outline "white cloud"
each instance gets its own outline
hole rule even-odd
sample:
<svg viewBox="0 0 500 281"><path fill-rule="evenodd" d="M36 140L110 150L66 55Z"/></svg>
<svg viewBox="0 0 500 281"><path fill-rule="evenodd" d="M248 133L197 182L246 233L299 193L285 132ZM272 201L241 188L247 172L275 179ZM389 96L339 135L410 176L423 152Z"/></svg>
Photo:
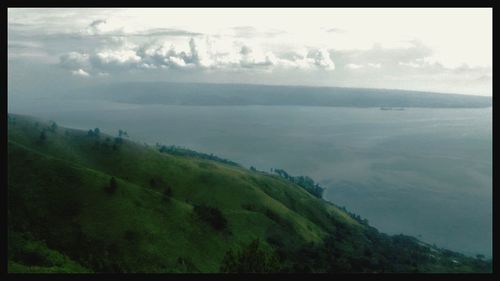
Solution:
<svg viewBox="0 0 500 281"><path fill-rule="evenodd" d="M133 64L137 63L141 61L141 57L138 56L134 50L126 49L120 50L106 50L98 52L95 56L99 62L104 65L109 64Z"/></svg>
<svg viewBox="0 0 500 281"><path fill-rule="evenodd" d="M403 66L407 66L415 68L421 68L423 65L421 63L411 62L398 62L399 65Z"/></svg>
<svg viewBox="0 0 500 281"><path fill-rule="evenodd" d="M65 54L60 57L60 64L63 68L70 69L77 69L83 67L89 67L90 63L89 59L90 57L89 55L85 53L75 52L70 52L66 54Z"/></svg>
<svg viewBox="0 0 500 281"><path fill-rule="evenodd" d="M111 44L109 48L103 47L90 54L77 52L71 52L60 56L60 65L65 69L74 70L79 68L86 69L97 69L109 71L125 71L133 69L151 70L161 68L191 68L219 70L227 70L250 69L269 71L274 68L293 69L306 71L316 69L330 71L335 70L335 64L326 48L303 48L298 52L293 52L289 55L282 56L264 48L260 45L252 42L243 42L239 40L227 40L227 38L213 38L209 36L196 39L191 37L187 42L175 44L169 41L162 41L147 42L141 45L133 44L123 39L121 45Z"/></svg>
<svg viewBox="0 0 500 281"><path fill-rule="evenodd" d="M196 42L194 38L189 39L190 54L189 58L190 62L200 67L204 68L208 68L214 66L215 62L213 59L213 54L212 45L208 37L204 40L206 41L202 43L200 41Z"/></svg>
<svg viewBox="0 0 500 281"><path fill-rule="evenodd" d="M360 64L350 63L346 65L346 68L354 70L359 69L379 69L383 66L379 63L372 63Z"/></svg>
<svg viewBox="0 0 500 281"><path fill-rule="evenodd" d="M184 68L182 67L187 67L188 65L183 58L174 56L170 56L166 58L165 59L166 65L172 65L174 66Z"/></svg>
<svg viewBox="0 0 500 281"><path fill-rule="evenodd" d="M367 66L373 68L381 68L381 64L379 63L368 63Z"/></svg>
<svg viewBox="0 0 500 281"><path fill-rule="evenodd" d="M101 34L106 24L106 20L104 19L100 19L98 20L92 21L85 31L86 34L92 35Z"/></svg>
<svg viewBox="0 0 500 281"><path fill-rule="evenodd" d="M335 69L335 65L333 61L331 60L330 55L326 49L322 47L322 49L311 50L308 55L308 57L313 59L314 60L314 64L326 70L333 70Z"/></svg>
<svg viewBox="0 0 500 281"><path fill-rule="evenodd" d="M346 65L347 68L352 69L358 69L363 67L363 65L351 63L350 63Z"/></svg>
<svg viewBox="0 0 500 281"><path fill-rule="evenodd" d="M84 70L82 69L77 69L79 70L75 70L71 72L73 75L77 76L81 76L86 77L90 76L90 74Z"/></svg>
<svg viewBox="0 0 500 281"><path fill-rule="evenodd" d="M315 48L334 48L339 50L368 49L377 43L384 47L393 46L400 47L405 41L417 39L431 47L442 64L449 66L456 66L466 62L472 66L491 66L492 9L332 9L321 9L8 9L9 27L18 32L30 32L35 35L57 34L104 35L118 34L122 36L164 34L187 36L198 34L214 35L223 34L241 38L262 39L267 44L281 44L294 45L298 43Z"/></svg>
<svg viewBox="0 0 500 281"><path fill-rule="evenodd" d="M385 88L416 85L428 80L441 90L447 82L451 91L456 91L458 85L455 81L472 81L491 94L491 83L487 78L492 76L491 9L8 9L9 60L23 60L47 64L56 62L70 73L81 71L98 78L100 73L108 73L109 79L129 72L147 75L155 73L162 79L163 69L179 70L187 76L205 75L210 72L215 81L229 78L228 72L239 76L241 82L250 81L257 83L258 74L268 75L264 82L337 86L380 86ZM447 81L437 84L440 77Z"/></svg>

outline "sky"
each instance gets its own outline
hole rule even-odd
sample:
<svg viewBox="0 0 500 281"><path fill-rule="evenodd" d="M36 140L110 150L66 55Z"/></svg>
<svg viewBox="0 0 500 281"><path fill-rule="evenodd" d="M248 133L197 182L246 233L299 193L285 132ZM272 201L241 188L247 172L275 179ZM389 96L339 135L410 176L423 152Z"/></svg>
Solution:
<svg viewBox="0 0 500 281"><path fill-rule="evenodd" d="M322 86L381 88L413 90L492 96L492 8L373 8L369 9L351 8L292 8L284 9L244 8L213 8L197 9L187 8L85 9L81 8L43 9L8 8L8 71L10 87L37 87L42 84L49 89L55 85L82 85L105 82L135 81L160 81Z"/></svg>

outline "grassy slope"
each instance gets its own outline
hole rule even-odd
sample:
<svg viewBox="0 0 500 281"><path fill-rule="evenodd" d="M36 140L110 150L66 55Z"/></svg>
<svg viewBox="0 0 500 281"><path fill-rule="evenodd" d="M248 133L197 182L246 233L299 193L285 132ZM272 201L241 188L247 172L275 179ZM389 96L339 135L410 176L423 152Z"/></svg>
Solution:
<svg viewBox="0 0 500 281"><path fill-rule="evenodd" d="M237 248L255 238L260 238L264 241L277 240L291 250L300 245L320 245L330 233L335 233L339 227L349 229L352 241L339 243L345 252L353 253L367 241L361 239L366 228L334 205L314 197L299 187L278 177L212 161L164 154L146 146L126 141L116 150L112 149L113 137L102 134L99 138L89 137L86 132L58 127L54 132L46 131L46 139L42 144L38 141L41 131L51 123L24 116L10 115L8 141L9 243L9 271L53 272L68 271L75 272L98 271L153 272L217 272L226 250ZM228 230L220 232L213 229L193 214L194 204L205 204L219 208L228 221ZM26 245L30 243L36 244L42 256L26 260ZM118 189L114 195L104 191L112 175L118 179ZM163 193L166 186L172 187L172 197L168 200L164 200ZM437 271L447 271L451 269L435 266L426 269ZM463 266L452 270L474 270ZM20 237L15 244L12 237ZM151 187L151 178L157 183Z"/></svg>

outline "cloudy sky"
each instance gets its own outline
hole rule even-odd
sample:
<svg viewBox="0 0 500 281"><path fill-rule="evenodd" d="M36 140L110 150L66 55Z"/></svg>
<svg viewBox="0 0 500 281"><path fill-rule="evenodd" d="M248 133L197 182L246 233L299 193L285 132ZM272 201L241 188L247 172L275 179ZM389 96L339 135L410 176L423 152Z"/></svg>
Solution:
<svg viewBox="0 0 500 281"><path fill-rule="evenodd" d="M8 58L10 83L29 83L33 81L48 83L92 83L130 80L232 83L389 88L470 94L492 96L492 9L458 9L225 9L13 9L8 11Z"/></svg>

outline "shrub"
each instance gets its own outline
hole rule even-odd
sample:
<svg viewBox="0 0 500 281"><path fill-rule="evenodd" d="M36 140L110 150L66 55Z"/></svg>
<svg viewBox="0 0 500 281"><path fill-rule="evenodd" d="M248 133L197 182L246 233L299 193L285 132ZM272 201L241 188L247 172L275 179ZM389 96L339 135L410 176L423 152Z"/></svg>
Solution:
<svg viewBox="0 0 500 281"><path fill-rule="evenodd" d="M149 186L152 188L164 188L162 193L164 201L168 201L172 195L172 188L160 178L151 178L149 182Z"/></svg>
<svg viewBox="0 0 500 281"><path fill-rule="evenodd" d="M172 194L172 189L168 186L164 189L163 196L163 200L165 201L169 201L170 198Z"/></svg>
<svg viewBox="0 0 500 281"><path fill-rule="evenodd" d="M211 226L216 230L222 230L226 228L227 228L227 221L220 210L218 209L219 208L202 205L195 205L194 207L194 211L197 216L202 220L207 223Z"/></svg>
<svg viewBox="0 0 500 281"><path fill-rule="evenodd" d="M156 187L158 184L157 180L156 180L153 178L151 178L149 183L150 187Z"/></svg>
<svg viewBox="0 0 500 281"><path fill-rule="evenodd" d="M118 187L118 185L116 180L113 176L110 180L109 184L106 188L106 191L111 194L115 193L115 192Z"/></svg>

